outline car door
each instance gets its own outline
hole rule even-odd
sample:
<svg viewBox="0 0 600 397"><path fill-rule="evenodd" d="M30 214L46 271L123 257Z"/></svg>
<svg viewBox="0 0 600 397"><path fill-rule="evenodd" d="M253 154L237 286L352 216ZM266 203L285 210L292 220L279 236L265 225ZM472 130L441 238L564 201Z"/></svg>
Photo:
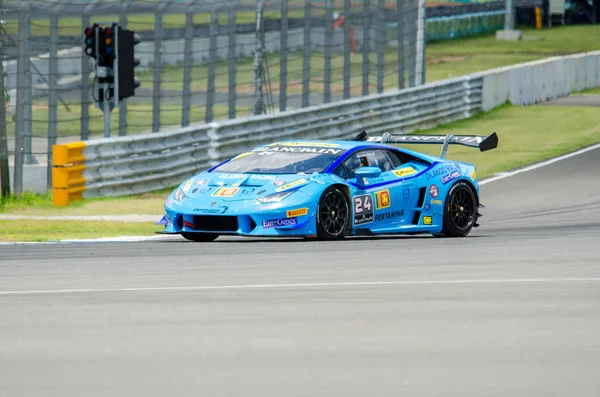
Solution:
<svg viewBox="0 0 600 397"><path fill-rule="evenodd" d="M413 174L412 169L403 169L397 157L389 154L386 149L370 149L357 152L351 155L343 164L348 182L360 190L352 198L353 211L354 215L353 220L355 227L364 225L370 229L392 229L400 225L410 223L410 204L415 194L412 190L413 183L412 179L403 180ZM365 178L361 181L357 181L355 171L364 166L377 167L382 171L379 177L373 178Z"/></svg>

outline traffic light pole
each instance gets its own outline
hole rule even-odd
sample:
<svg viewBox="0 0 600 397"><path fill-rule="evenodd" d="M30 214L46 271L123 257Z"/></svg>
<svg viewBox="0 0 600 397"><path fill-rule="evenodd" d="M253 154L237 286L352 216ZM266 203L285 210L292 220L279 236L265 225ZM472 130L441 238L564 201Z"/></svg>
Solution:
<svg viewBox="0 0 600 397"><path fill-rule="evenodd" d="M139 60L134 55L134 46L140 42L140 37L133 32L122 28L115 22L98 22L92 27L86 27L84 31L85 35L85 54L91 57L95 60L94 70L95 74L93 89L95 106L104 113L104 137L109 138L111 134L111 113L114 108L119 108L122 100L135 95L135 89L141 84L134 74L134 68L139 65ZM103 27L100 25L108 25Z"/></svg>

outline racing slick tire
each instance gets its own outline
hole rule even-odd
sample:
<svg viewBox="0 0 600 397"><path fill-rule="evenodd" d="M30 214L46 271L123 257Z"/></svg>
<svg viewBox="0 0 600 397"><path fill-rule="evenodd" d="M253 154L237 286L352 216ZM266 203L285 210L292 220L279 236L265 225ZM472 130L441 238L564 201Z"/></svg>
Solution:
<svg viewBox="0 0 600 397"><path fill-rule="evenodd" d="M218 234L210 233L189 233L183 232L185 233L181 233L181 234L185 239L196 242L209 242L213 241L220 236Z"/></svg>
<svg viewBox="0 0 600 397"><path fill-rule="evenodd" d="M474 192L466 182L460 181L453 185L449 191L445 201L443 216L443 220L442 235L449 237L464 237L468 235L472 229L477 219L477 201Z"/></svg>
<svg viewBox="0 0 600 397"><path fill-rule="evenodd" d="M348 200L342 190L335 186L331 186L324 191L319 201L317 208L317 216L316 220L317 228L317 236L319 240L338 240L345 237L348 226L350 215L350 210Z"/></svg>

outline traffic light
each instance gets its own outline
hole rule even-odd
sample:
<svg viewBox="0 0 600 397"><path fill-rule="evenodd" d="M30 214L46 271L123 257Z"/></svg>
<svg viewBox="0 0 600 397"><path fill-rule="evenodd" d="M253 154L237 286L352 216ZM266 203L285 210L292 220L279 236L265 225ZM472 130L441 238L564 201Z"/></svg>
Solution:
<svg viewBox="0 0 600 397"><path fill-rule="evenodd" d="M98 66L102 67L113 68L115 59L114 34L113 27L99 28L99 47Z"/></svg>
<svg viewBox="0 0 600 397"><path fill-rule="evenodd" d="M85 54L91 57L96 58L96 26L92 27L86 27L84 33Z"/></svg>
<svg viewBox="0 0 600 397"><path fill-rule="evenodd" d="M141 41L139 35L132 31L120 28L119 26L116 35L116 59L115 96L120 100L133 96L135 96L135 89L141 85L140 80L135 75L135 67L140 65L140 60L135 55L134 47Z"/></svg>

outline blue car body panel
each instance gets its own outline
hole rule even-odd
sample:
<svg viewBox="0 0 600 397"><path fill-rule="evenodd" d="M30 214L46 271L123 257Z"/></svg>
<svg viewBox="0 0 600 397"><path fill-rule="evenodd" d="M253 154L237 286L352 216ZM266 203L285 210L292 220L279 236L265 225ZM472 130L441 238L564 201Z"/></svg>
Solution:
<svg viewBox="0 0 600 397"><path fill-rule="evenodd" d="M185 181L169 195L165 202L165 215L159 223L165 226L164 233L198 232L250 236L317 236L317 210L319 201L324 191L330 186L337 185L349 196L351 226L348 235L415 233L438 233L442 230L444 206L449 189L458 181L465 181L472 186L479 204L479 189L474 165L426 155L394 146L358 141L285 141L275 144L265 145L235 157L251 156L274 145L305 145L340 149L343 153L322 172L302 174L295 173L275 174L219 172L219 167L231 160L226 161ZM377 177L358 177L347 179L330 173L356 152L366 149L397 151L409 160L390 170L383 172ZM261 202L265 197L280 193L289 193L281 201Z"/></svg>

